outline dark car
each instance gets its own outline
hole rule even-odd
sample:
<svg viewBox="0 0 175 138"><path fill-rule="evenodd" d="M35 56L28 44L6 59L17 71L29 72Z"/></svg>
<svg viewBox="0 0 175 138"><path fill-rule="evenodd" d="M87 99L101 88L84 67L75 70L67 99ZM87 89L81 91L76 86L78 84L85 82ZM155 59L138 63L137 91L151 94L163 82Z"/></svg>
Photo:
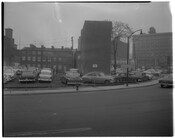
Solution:
<svg viewBox="0 0 175 138"><path fill-rule="evenodd" d="M82 78L83 82L86 83L100 83L98 84L102 83L100 84L106 84L106 85L114 83L114 77L110 76L111 75L106 75L102 72L92 72L85 74Z"/></svg>
<svg viewBox="0 0 175 138"><path fill-rule="evenodd" d="M35 71L31 70L25 70L25 72L24 70L19 78L19 82L35 82L37 79L37 75Z"/></svg>
<svg viewBox="0 0 175 138"><path fill-rule="evenodd" d="M169 75L159 80L159 83L162 88L164 87L168 87L171 86L172 88L173 84L173 80L172 75Z"/></svg>
<svg viewBox="0 0 175 138"><path fill-rule="evenodd" d="M77 85L82 83L82 80L79 73L75 71L76 72L72 71L68 71L64 74L66 75L64 75L60 78L61 82L67 85L69 84L73 85Z"/></svg>
<svg viewBox="0 0 175 138"><path fill-rule="evenodd" d="M149 80L149 77L145 75L141 75L143 74L139 75L134 73L129 73L128 76L128 82L132 83L136 82L140 82ZM117 76L115 76L115 82L118 83L122 83L127 82L127 73L121 73Z"/></svg>

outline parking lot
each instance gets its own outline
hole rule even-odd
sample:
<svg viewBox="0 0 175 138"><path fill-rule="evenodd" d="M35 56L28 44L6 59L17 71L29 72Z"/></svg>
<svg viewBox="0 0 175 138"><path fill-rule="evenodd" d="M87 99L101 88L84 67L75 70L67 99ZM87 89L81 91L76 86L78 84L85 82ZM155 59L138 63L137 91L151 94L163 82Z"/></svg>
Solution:
<svg viewBox="0 0 175 138"><path fill-rule="evenodd" d="M55 76L54 74L53 80L50 84L50 82L38 82L40 81L32 82L26 82L20 83L18 79L19 79L19 76L16 76L15 79L12 80L4 84L4 88L9 89L18 89L22 88L20 89L31 88L57 88L61 87L59 88L66 87L72 87L72 85L66 85L62 83L61 83L60 79L62 74L56 74ZM102 84L81 84L84 86L93 86L93 85L95 86L104 85ZM121 85L126 83L124 81L123 83L119 83L109 84L112 85ZM155 78L153 79L157 79L159 78ZM139 83L141 83L140 81Z"/></svg>
<svg viewBox="0 0 175 138"><path fill-rule="evenodd" d="M16 78L4 84L4 88L55 88L60 87L64 87L67 85L62 84L60 80L60 74L56 74L55 76L54 74L53 81L51 83L47 82L41 82L37 81L33 82L26 82L20 83L19 80L19 76L16 75L15 77Z"/></svg>

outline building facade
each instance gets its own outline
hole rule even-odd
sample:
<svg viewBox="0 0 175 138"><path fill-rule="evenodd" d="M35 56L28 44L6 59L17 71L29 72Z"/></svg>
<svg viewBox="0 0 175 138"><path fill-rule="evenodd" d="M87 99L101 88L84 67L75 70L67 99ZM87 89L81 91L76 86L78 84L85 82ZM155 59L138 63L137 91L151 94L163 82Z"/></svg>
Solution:
<svg viewBox="0 0 175 138"><path fill-rule="evenodd" d="M93 71L101 71L107 74L110 73L111 59L111 38L112 26L112 22L106 21L85 21L83 28L81 31L81 35L79 39L79 47L78 45L79 54L77 58L78 66L79 69L82 74L84 74Z"/></svg>
<svg viewBox="0 0 175 138"><path fill-rule="evenodd" d="M6 66L10 66L14 64L14 63L19 61L17 61L17 57L18 53L17 46L14 42L13 34L13 30L10 28L6 28L5 31L5 36L3 38L3 54L2 52L3 56L3 64Z"/></svg>
<svg viewBox="0 0 175 138"><path fill-rule="evenodd" d="M147 68L155 67L167 68L167 66L172 66L172 33L170 32L168 33L160 33L150 34L134 35L133 38L133 50L136 67L140 67L139 68L143 66Z"/></svg>
<svg viewBox="0 0 175 138"><path fill-rule="evenodd" d="M30 47L26 47L21 50L21 65L28 67L48 68L52 68L56 69L57 73L66 71L73 67L73 54L71 49L65 48L64 47L60 48L54 48L52 45L52 48L46 48L43 46L42 46L39 48L33 45L30 45Z"/></svg>

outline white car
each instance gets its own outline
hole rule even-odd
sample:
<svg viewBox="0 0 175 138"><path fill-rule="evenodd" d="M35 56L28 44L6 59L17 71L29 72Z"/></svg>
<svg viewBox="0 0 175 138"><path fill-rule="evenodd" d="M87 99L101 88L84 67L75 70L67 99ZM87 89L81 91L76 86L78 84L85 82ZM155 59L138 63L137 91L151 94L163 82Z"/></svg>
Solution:
<svg viewBox="0 0 175 138"><path fill-rule="evenodd" d="M43 81L52 82L53 75L51 70L43 69L42 69L40 74L39 75L38 81L39 79L39 81Z"/></svg>
<svg viewBox="0 0 175 138"><path fill-rule="evenodd" d="M144 71L143 73L150 78L148 79L151 80L152 80L154 76L153 75L152 73L148 71Z"/></svg>
<svg viewBox="0 0 175 138"><path fill-rule="evenodd" d="M10 81L14 79L15 77L15 71L14 70L10 68L6 68L4 71L4 75L8 78L8 81Z"/></svg>

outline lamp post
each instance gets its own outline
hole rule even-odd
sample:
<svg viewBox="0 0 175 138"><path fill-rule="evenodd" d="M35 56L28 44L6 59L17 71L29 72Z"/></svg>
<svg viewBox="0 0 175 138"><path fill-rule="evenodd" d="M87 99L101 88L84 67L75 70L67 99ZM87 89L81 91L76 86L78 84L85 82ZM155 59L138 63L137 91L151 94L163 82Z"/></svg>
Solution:
<svg viewBox="0 0 175 138"><path fill-rule="evenodd" d="M127 81L126 86L128 86L128 81L129 71L128 69L129 65L128 67L129 61L129 40L132 35L137 32L140 31L140 34L142 34L142 29L138 29L140 30L137 30L131 33L127 38L128 45L127 46Z"/></svg>

